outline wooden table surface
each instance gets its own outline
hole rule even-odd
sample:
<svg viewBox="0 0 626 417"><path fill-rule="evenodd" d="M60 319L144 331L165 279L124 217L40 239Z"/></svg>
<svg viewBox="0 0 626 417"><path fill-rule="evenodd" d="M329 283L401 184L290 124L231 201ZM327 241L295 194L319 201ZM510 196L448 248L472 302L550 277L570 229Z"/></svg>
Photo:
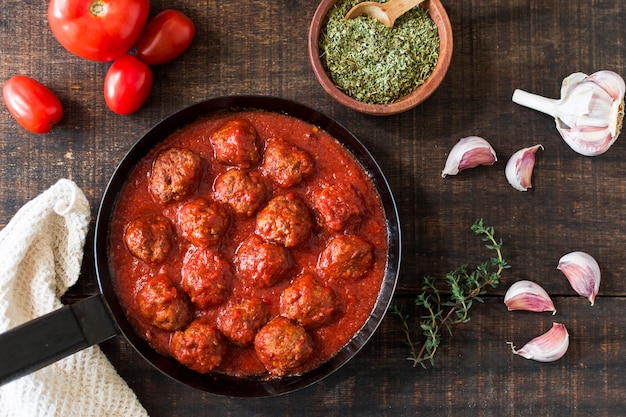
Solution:
<svg viewBox="0 0 626 417"><path fill-rule="evenodd" d="M483 218L503 240L503 255L513 268L506 271L501 285L471 310L471 322L454 328L452 336L444 336L434 368L412 368L397 320L389 314L369 343L342 369L314 386L269 400L224 398L187 388L152 369L120 336L100 345L152 417L275 415L358 416L615 416L626 408L625 335L626 259L624 255L626 220L622 208L626 203L626 139L620 139L606 154L591 158L574 153L561 139L550 117L511 103L515 87L558 98L561 80L571 73L609 69L626 76L626 4L612 0L443 0L454 30L454 53L447 77L432 97L413 110L393 117L375 117L358 114L333 101L317 83L307 59L307 33L317 2L300 0L262 1L152 0L151 16L165 8L178 8L190 16L197 25L197 35L190 49L175 62L154 68L154 88L145 106L132 116L118 116L105 107L101 87L109 64L84 61L66 52L50 34L44 1L0 0L0 80L19 73L35 77L56 92L67 110L64 119L49 135L30 134L17 125L4 106L0 111L0 226L7 223L19 207L63 177L71 178L83 189L89 199L94 217L105 187L119 160L137 139L161 119L186 106L213 97L237 94L273 95L299 101L332 116L358 136L371 151L386 174L397 200L402 226L403 255L401 272L395 298L414 319L421 314L412 304L424 276L440 276L459 265L480 263L490 254L468 228L476 218ZM598 260L604 276L595 306L576 294L556 266L561 255L574 250L586 250ZM440 174L450 148L462 137L476 134L490 140L500 159L493 167L482 167L443 179ZM568 353L556 363L538 363L513 355L506 341L519 345L548 330L553 320L566 324L572 338ZM507 312L502 296L510 284L521 279L537 280L552 295L558 314ZM505 162L516 150L539 143L546 148L537 153L532 190L524 193L514 190L504 177ZM66 297L69 302L97 292L91 252L93 245L87 242L82 277Z"/></svg>

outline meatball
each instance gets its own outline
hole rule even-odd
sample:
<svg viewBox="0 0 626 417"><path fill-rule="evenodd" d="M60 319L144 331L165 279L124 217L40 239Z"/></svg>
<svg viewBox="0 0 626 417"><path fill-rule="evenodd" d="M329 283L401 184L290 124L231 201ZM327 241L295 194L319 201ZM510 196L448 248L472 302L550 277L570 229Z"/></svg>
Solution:
<svg viewBox="0 0 626 417"><path fill-rule="evenodd" d="M137 304L141 317L151 324L159 328L171 331L180 329L187 324L191 317L190 311L186 301L174 285L169 277L163 274L159 274L149 279L141 289L137 292L136 299Z"/></svg>
<svg viewBox="0 0 626 417"><path fill-rule="evenodd" d="M226 208L217 202L209 201L203 198L198 198L181 206L178 212L178 224L181 231L181 236L194 245L200 247L206 247L218 244L220 240L227 230L230 223L230 218Z"/></svg>
<svg viewBox="0 0 626 417"><path fill-rule="evenodd" d="M308 239L310 235L312 224L311 216L308 208L304 202L294 193L277 196L270 200L264 208L258 213L256 221L256 230L258 234L266 240L281 244L286 247L292 247Z"/></svg>
<svg viewBox="0 0 626 417"><path fill-rule="evenodd" d="M182 364L195 371L204 374L210 372L220 365L227 348L226 342L218 331L214 326L195 320L183 331L177 331L172 337L170 344L170 349L172 356Z"/></svg>
<svg viewBox="0 0 626 417"><path fill-rule="evenodd" d="M313 274L309 273L304 273L293 281L290 286L283 291L280 298L280 311L282 315L296 321L304 327L317 327L329 322L336 310L337 306L335 293L331 288L323 285L317 281Z"/></svg>
<svg viewBox="0 0 626 417"><path fill-rule="evenodd" d="M221 163L227 165L237 166L241 168L248 168L260 161L260 154L258 146L257 133L252 124L247 119L233 119L228 121L217 130L211 134L209 139L213 147L216 160Z"/></svg>
<svg viewBox="0 0 626 417"><path fill-rule="evenodd" d="M222 303L227 298L233 278L232 273L231 266L227 259L214 248L203 249L193 248L186 254L182 268L182 288L189 296L193 304L201 309Z"/></svg>
<svg viewBox="0 0 626 417"><path fill-rule="evenodd" d="M126 227L124 235L124 240L127 247L131 254L144 262L152 264L159 264L164 262L168 256L172 248L172 240L174 233L171 223L165 216L159 215L146 215L131 221Z"/></svg>
<svg viewBox="0 0 626 417"><path fill-rule="evenodd" d="M313 352L312 340L304 328L288 318L282 316L278 316L265 325L257 334L254 340L254 346L258 357L268 371L275 376L280 377L287 375L287 373L305 362Z"/></svg>
<svg viewBox="0 0 626 417"><path fill-rule="evenodd" d="M294 186L298 184L308 175L314 171L314 161L308 153L298 147L280 139L273 139L266 145L263 167L264 172L279 185L286 188Z"/></svg>
<svg viewBox="0 0 626 417"><path fill-rule="evenodd" d="M285 276L290 267L290 260L288 250L282 246L269 242L264 241L260 236L254 234L241 243L236 252L236 255L234 260L238 275L245 281L257 287L268 287L274 285Z"/></svg>
<svg viewBox="0 0 626 417"><path fill-rule="evenodd" d="M316 214L318 224L332 231L341 231L350 226L358 225L361 221L364 210L364 204L361 196L357 190L351 184L338 182L333 184L323 182L312 193L313 209Z"/></svg>
<svg viewBox="0 0 626 417"><path fill-rule="evenodd" d="M149 181L149 189L153 196L158 199L161 203L167 203L171 201L179 201L193 192L202 174L202 158L189 149L173 147L161 152L156 158L153 163L152 170Z"/></svg>
<svg viewBox="0 0 626 417"><path fill-rule="evenodd" d="M259 172L248 172L238 169L231 169L218 176L214 183L214 191L215 199L221 203L228 204L235 213L241 215L248 217L253 215L265 201L267 192L266 187Z"/></svg>
<svg viewBox="0 0 626 417"><path fill-rule="evenodd" d="M332 239L327 245L320 255L318 262L318 268L326 275L333 278L356 279L361 277L367 273L372 267L374 258L373 253L373 246L368 242L357 236L350 236L342 235Z"/></svg>
<svg viewBox="0 0 626 417"><path fill-rule="evenodd" d="M269 309L267 304L261 300L257 299L244 299L240 301L231 301L220 311L217 320L217 327L231 342L238 346L243 347L252 343L257 332L269 319Z"/></svg>

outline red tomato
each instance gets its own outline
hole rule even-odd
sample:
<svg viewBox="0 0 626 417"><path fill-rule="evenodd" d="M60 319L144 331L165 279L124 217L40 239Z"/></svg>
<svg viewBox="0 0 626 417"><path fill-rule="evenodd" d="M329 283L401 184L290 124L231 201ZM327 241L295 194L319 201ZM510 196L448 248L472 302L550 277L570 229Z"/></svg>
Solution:
<svg viewBox="0 0 626 417"><path fill-rule="evenodd" d="M36 133L45 133L51 130L54 125L61 120L63 113L63 108L61 102L53 92L39 82L27 76L21 75L15 75L5 82L2 91L3 99L10 113L22 127L30 131Z"/></svg>
<svg viewBox="0 0 626 417"><path fill-rule="evenodd" d="M136 45L137 57L144 62L151 65L163 64L172 60L179 56L190 46L195 34L195 26L193 21L180 11L170 9L166 9L155 16L152 20L148 22L143 32Z"/></svg>
<svg viewBox="0 0 626 417"><path fill-rule="evenodd" d="M113 62L106 75L104 82L104 96L107 106L116 113L121 114L131 114L138 110L143 104L149 95L153 81L153 77L152 72L148 65L142 62L132 55L127 55Z"/></svg>
<svg viewBox="0 0 626 417"><path fill-rule="evenodd" d="M138 39L146 23L149 12L149 0L51 0L48 7L48 21L52 32L61 45L74 54L87 59L97 61L111 61L121 57L129 51Z"/></svg>

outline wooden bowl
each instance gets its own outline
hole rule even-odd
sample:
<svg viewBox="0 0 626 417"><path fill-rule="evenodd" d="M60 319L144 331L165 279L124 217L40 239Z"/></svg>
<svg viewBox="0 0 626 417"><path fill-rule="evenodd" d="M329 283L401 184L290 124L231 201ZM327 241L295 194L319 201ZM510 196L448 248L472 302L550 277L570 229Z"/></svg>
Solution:
<svg viewBox="0 0 626 417"><path fill-rule="evenodd" d="M308 39L308 46L309 58L314 72L320 84L328 94L340 103L354 110L367 114L381 116L397 114L413 108L424 101L436 90L443 80L450 65L453 49L453 38L451 25L445 9L439 0L425 0L420 6L427 10L431 18L437 26L440 40L440 50L437 64L425 82L409 94L389 104L370 104L359 101L347 95L337 88L327 74L320 60L318 42L323 23L328 12L339 0L322 0L319 5L313 17L310 27Z"/></svg>

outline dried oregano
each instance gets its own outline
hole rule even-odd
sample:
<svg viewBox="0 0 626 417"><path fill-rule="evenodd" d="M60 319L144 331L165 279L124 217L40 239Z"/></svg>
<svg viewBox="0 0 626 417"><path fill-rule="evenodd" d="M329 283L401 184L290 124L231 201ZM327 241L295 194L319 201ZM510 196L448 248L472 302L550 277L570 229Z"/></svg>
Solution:
<svg viewBox="0 0 626 417"><path fill-rule="evenodd" d="M321 31L319 42L320 57L327 73L335 85L346 94L359 101L374 104L388 104L406 95L424 82L436 65L439 51L439 40L437 27L424 9L418 6L397 19L392 30L370 17L364 16L348 20L344 19L345 13L360 0L339 0L329 11Z"/></svg>

